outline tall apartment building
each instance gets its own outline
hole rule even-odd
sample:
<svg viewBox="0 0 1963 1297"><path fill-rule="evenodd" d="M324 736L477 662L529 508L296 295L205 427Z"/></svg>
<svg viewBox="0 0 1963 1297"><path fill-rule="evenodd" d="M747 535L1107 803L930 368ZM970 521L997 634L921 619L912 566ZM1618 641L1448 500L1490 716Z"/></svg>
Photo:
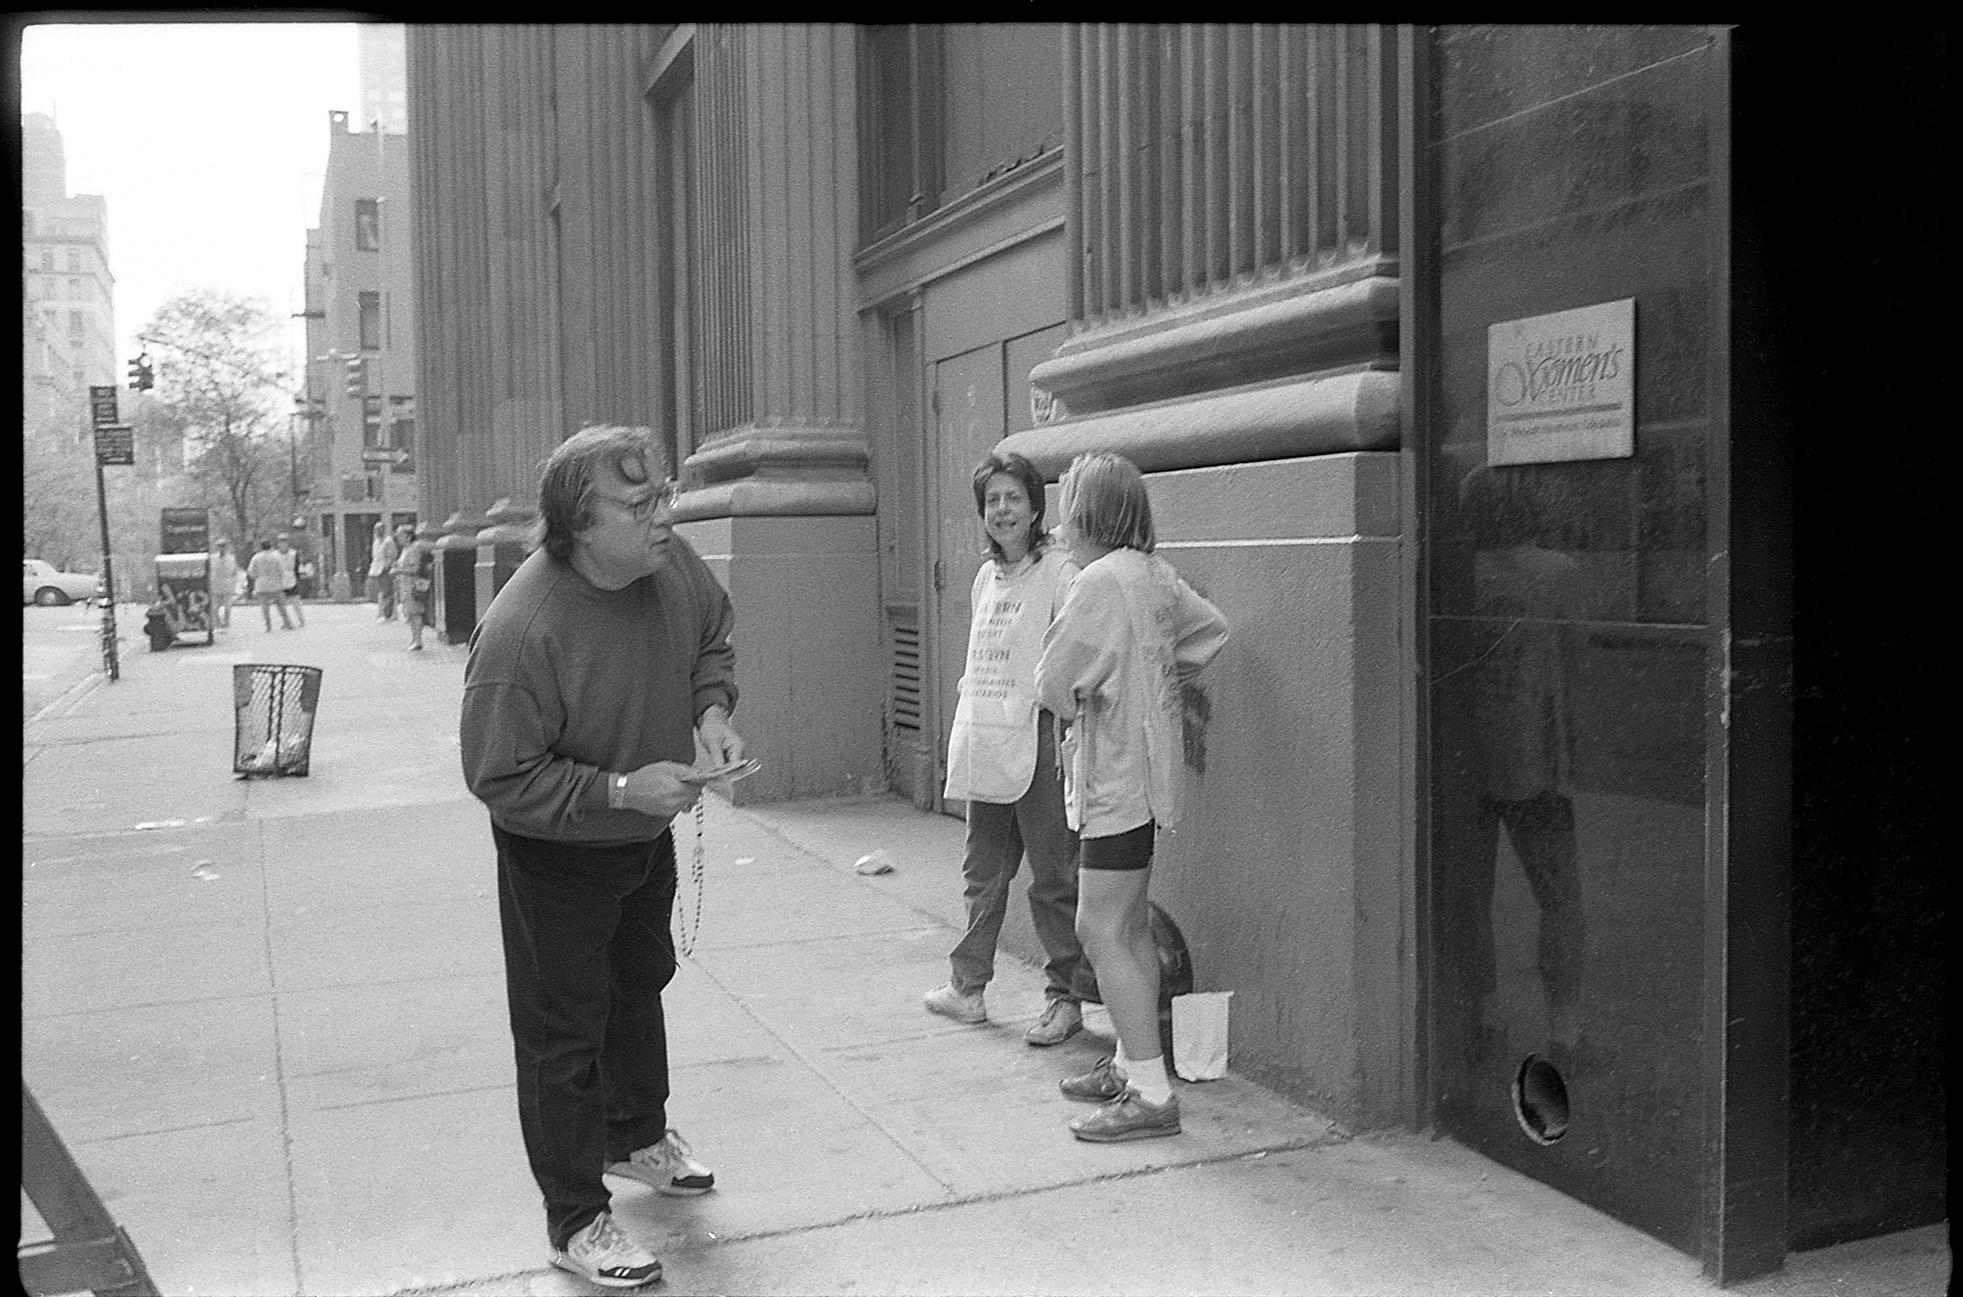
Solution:
<svg viewBox="0 0 1963 1297"><path fill-rule="evenodd" d="M1931 454L1944 424L1913 361L1934 336L1907 307L1936 263L1942 44L1821 28L666 24L410 29L427 516L481 516L496 499L535 500L537 462L583 423L650 425L683 477L679 526L731 591L747 738L766 764L739 799L808 797L885 787L936 810L965 645L979 537L969 475L991 447L1024 452L1053 480L1081 451L1118 450L1147 472L1163 551L1233 622L1233 640L1186 697L1189 819L1159 844L1151 890L1186 935L1200 989L1233 991L1233 1066L1354 1126L1430 1127L1693 1253L1723 1282L1778 1268L1788 1250L1945 1218L1942 901L1947 871L1911 830L1940 799L1913 753L1929 753L1927 590L1873 586L1934 547Z"/></svg>
<svg viewBox="0 0 1963 1297"><path fill-rule="evenodd" d="M55 331L31 298L23 300L22 327L23 428L30 429L70 424L69 430L79 440L87 438L86 409L86 385L78 387L73 379L77 368L65 339Z"/></svg>
<svg viewBox="0 0 1963 1297"><path fill-rule="evenodd" d="M305 266L307 359L300 413L307 422L316 488L310 508L325 560L324 580L345 572L352 590L360 592L368 566L373 524L417 521L416 324L411 291L414 232L408 219L408 139L402 132L353 131L347 111L329 112L330 141L318 226L308 231Z"/></svg>
<svg viewBox="0 0 1963 1297"><path fill-rule="evenodd" d="M406 73L406 31L402 24L368 23L357 28L357 84L361 103L356 125L366 131L379 119L385 131L400 133L407 130Z"/></svg>
<svg viewBox="0 0 1963 1297"><path fill-rule="evenodd" d="M115 349L114 278L110 270L107 203L101 195L69 195L67 188L64 151L58 125L47 113L26 113L22 119L22 215L24 299L39 323L29 338L39 338L42 346L26 348L27 375L36 383L61 388L82 401L90 385L120 384L124 377Z"/></svg>

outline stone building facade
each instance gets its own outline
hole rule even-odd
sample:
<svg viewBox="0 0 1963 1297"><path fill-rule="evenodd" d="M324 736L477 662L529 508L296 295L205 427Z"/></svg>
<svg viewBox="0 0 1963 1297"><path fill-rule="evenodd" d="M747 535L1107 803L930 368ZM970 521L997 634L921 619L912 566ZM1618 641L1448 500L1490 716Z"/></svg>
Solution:
<svg viewBox="0 0 1963 1297"><path fill-rule="evenodd" d="M967 634L969 580L981 552L968 475L992 446L1024 452L1052 479L1082 450L1117 449L1147 471L1165 555L1233 621L1234 640L1187 698L1190 822L1161 841L1152 890L1185 935L1202 989L1232 989L1234 1067L1357 1128L1427 1125L1657 1234L1727 1281L1777 1267L1788 1249L1942 1216L1942 1166L1890 1151L1903 1129L1941 1148L1940 1030L1871 952L1901 933L1845 917L1873 910L1863 846L1844 835L1812 859L1793 849L1816 804L1794 799L1794 750L1812 705L1794 691L1792 493L1812 425L1767 376L1820 357L1775 327L1807 258L1773 208L1777 116L1859 134L1769 68L1830 53L1728 28L666 24L409 30L425 511L464 536L533 507L537 462L580 425L627 422L656 428L684 485L681 527L732 591L747 732L766 767L740 795L772 800L885 790L940 812L941 761ZM1831 1030L1861 991L1884 995L1900 1100L1878 1121L1835 1087L1870 1055ZM1521 409L1510 371L1548 359L1602 387L1562 391L1621 441ZM1941 966L1934 930L1911 927L1909 982ZM1934 873L1914 852L1895 857L1892 884L1925 896ZM1917 80L1874 69L1876 115ZM1830 985L1807 956L1826 940L1846 956ZM1871 1173L1857 1202L1839 1195L1854 1166Z"/></svg>
<svg viewBox="0 0 1963 1297"><path fill-rule="evenodd" d="M354 597L363 593L374 523L418 523L417 344L408 138L399 132L354 129L346 111L329 112L329 146L318 225L307 232L305 273L307 358L297 414L305 426L313 483L310 529L319 545L325 589L344 576Z"/></svg>

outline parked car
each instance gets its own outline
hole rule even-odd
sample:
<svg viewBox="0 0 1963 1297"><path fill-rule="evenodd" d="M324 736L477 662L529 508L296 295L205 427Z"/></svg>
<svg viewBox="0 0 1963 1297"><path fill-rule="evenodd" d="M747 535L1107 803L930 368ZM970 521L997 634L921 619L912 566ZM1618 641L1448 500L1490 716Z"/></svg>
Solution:
<svg viewBox="0 0 1963 1297"><path fill-rule="evenodd" d="M44 560L29 558L24 560L23 581L23 602L48 606L65 605L75 601L92 602L106 597L106 590L99 575L62 572Z"/></svg>

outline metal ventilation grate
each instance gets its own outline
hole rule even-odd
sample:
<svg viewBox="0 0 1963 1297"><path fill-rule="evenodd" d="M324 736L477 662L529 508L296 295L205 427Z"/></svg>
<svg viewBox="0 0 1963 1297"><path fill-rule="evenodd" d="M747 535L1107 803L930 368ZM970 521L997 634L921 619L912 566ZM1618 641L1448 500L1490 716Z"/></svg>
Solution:
<svg viewBox="0 0 1963 1297"><path fill-rule="evenodd" d="M892 634L889 688L889 712L893 729L910 737L917 737L922 727L923 697L922 647L917 615L894 616L890 624Z"/></svg>

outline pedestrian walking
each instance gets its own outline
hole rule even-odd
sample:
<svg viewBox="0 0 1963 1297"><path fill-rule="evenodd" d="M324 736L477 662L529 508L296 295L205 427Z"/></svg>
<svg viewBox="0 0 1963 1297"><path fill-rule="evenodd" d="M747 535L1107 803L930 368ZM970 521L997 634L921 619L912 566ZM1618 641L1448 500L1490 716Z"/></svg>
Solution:
<svg viewBox="0 0 1963 1297"><path fill-rule="evenodd" d="M1182 804L1182 685L1215 657L1229 635L1225 618L1158 555L1148 493L1137 467L1119 455L1101 453L1077 457L1061 481L1059 505L1064 538L1080 570L1048 632L1036 670L1037 697L1069 730L1059 743L1068 821L1079 833L1081 850L1077 928L1117 1034L1117 1052L1085 1074L1060 1083L1065 1096L1101 1103L1095 1114L1069 1123L1077 1139L1108 1142L1178 1134L1181 1116L1163 1057L1158 1018L1159 970L1147 895L1156 831L1176 827Z"/></svg>
<svg viewBox="0 0 1963 1297"><path fill-rule="evenodd" d="M396 537L399 552L394 564L394 581L396 592L396 605L410 629L412 652L424 649L423 636L433 595L434 551L429 542L418 536L410 526L404 525L397 528Z"/></svg>
<svg viewBox="0 0 1963 1297"><path fill-rule="evenodd" d="M1035 668L1047 630L1078 568L1044 528L1044 480L1028 459L1015 453L996 453L984 459L973 474L973 490L988 549L971 587L971 625L966 663L949 741L944 797L966 801L966 835L962 870L968 927L950 954L950 981L924 995L927 1010L968 1024L987 1021L984 990L991 977L1012 881L1026 853L1032 869L1027 899L1034 929L1045 952L1046 1007L1024 1038L1030 1045L1054 1046L1082 1029L1081 1000L1096 997L1095 983L1075 931L1078 842L1067 821L1055 757L1054 717L1035 698Z"/></svg>
<svg viewBox="0 0 1963 1297"><path fill-rule="evenodd" d="M543 539L494 597L470 640L459 730L466 784L487 805L497 856L501 920L523 1142L544 1202L553 1264L606 1286L637 1286L660 1278L660 1262L615 1223L603 1174L635 1179L671 1196L707 1193L716 1181L669 1121L670 1077L662 993L677 969L671 924L677 880L671 820L698 801L702 784L690 780L698 746L711 768L742 759L745 744L728 722L737 697L730 600L703 560L670 527L676 489L648 428L594 427L567 438L543 463L540 490Z"/></svg>
<svg viewBox="0 0 1963 1297"><path fill-rule="evenodd" d="M213 626L220 629L229 629L232 603L239 574L239 568L229 540L221 538L215 541L209 572L209 597Z"/></svg>
<svg viewBox="0 0 1963 1297"><path fill-rule="evenodd" d="M299 554L294 550L290 537L285 533L279 533L276 539L275 550L279 557L283 571L283 582L280 592L282 616L289 605L292 609L294 619L301 628L306 624L302 603L299 594Z"/></svg>
<svg viewBox="0 0 1963 1297"><path fill-rule="evenodd" d="M247 566L247 588L250 595L256 598L261 609L265 632L272 630L272 608L278 608L283 629L290 630L295 628L288 614L284 590L286 568L271 539L261 539L259 550L253 555Z"/></svg>
<svg viewBox="0 0 1963 1297"><path fill-rule="evenodd" d="M395 614L394 574L393 568L400 551L386 524L378 520L374 525L371 546L371 559L366 582L366 595L377 605L377 620L392 620Z"/></svg>

